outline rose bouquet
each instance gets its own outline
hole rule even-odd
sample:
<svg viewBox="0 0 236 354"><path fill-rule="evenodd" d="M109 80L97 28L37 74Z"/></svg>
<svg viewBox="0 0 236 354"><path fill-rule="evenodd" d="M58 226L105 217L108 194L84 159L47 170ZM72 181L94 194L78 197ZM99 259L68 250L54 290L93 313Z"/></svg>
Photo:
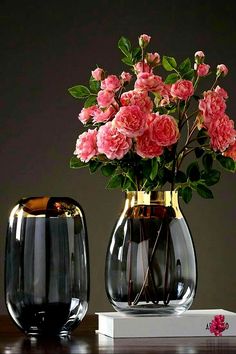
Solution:
<svg viewBox="0 0 236 354"><path fill-rule="evenodd" d="M189 202L194 191L204 198L214 198L210 187L219 181L222 169L234 172L236 168L236 132L233 122L226 113L227 92L217 82L228 74L228 68L222 63L212 70L205 60L205 54L201 51L196 51L194 58L194 65L188 57L179 64L173 57L165 56L161 57L157 52L152 53L147 51L150 40L150 36L144 34L139 37L137 47L132 47L130 41L124 37L119 40L118 46L124 56L121 61L129 67L131 72L123 71L119 76L112 74L107 74L104 69L98 67L92 71L88 86L78 85L69 88L69 93L74 97L85 101L78 118L83 124L86 130L78 137L74 154L70 162L71 168L89 167L91 174L100 169L103 175L109 177L107 188L120 188L126 191L138 190L147 191L163 189L169 182L171 190L176 189L185 202ZM199 87L202 81L212 77L209 90L202 92ZM167 73L161 76L160 72Z"/></svg>

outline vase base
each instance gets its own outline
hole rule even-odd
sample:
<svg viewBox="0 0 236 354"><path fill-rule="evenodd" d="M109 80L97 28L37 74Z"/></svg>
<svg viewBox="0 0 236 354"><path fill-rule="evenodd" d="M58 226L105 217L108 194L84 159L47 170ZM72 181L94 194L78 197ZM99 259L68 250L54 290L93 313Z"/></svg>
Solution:
<svg viewBox="0 0 236 354"><path fill-rule="evenodd" d="M35 339L50 338L52 337L55 338L64 338L62 339L70 338L70 332L65 330L63 330L59 332L41 331L34 329L32 329L24 333L33 340Z"/></svg>
<svg viewBox="0 0 236 354"><path fill-rule="evenodd" d="M128 306L124 304L120 305L122 306L114 306L113 304L114 309L118 312L130 315L141 316L146 316L144 315L153 316L162 316L179 315L183 313L187 310L188 310L191 304L188 304L188 306L184 306L178 305L180 306L166 305L146 305L148 304L142 305L134 305Z"/></svg>

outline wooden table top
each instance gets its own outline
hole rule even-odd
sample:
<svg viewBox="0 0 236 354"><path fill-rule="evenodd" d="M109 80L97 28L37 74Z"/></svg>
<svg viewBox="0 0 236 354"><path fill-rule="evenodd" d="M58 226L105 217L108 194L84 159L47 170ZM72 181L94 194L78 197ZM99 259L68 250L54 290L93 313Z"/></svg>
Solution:
<svg viewBox="0 0 236 354"><path fill-rule="evenodd" d="M231 353L236 353L236 337L202 337L168 338L146 338L114 339L95 333L97 326L97 316L93 315L87 315L83 320L79 327L74 332L70 339L31 339L27 337L21 332L17 328L12 321L9 316L0 316L0 354L7 354L29 353L38 354L92 354L101 353L114 354L124 353L131 354L146 354L153 353L172 354L176 353L181 354L216 353L226 354Z"/></svg>

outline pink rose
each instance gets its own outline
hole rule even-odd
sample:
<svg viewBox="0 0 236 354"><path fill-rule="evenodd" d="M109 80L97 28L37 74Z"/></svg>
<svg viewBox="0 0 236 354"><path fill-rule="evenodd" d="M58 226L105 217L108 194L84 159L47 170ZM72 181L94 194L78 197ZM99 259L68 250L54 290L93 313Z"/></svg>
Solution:
<svg viewBox="0 0 236 354"><path fill-rule="evenodd" d="M120 109L115 116L115 117L112 123L115 128L121 133L127 136L128 137L136 137L143 134L144 131L146 127L146 115L145 113L141 111L140 107L135 105L130 105L132 106L125 106L120 108Z"/></svg>
<svg viewBox="0 0 236 354"><path fill-rule="evenodd" d="M100 90L98 93L97 97L97 101L100 107L108 107L113 102L114 98L114 92L106 90Z"/></svg>
<svg viewBox="0 0 236 354"><path fill-rule="evenodd" d="M233 120L230 120L228 116L225 114L216 119L211 121L208 131L210 138L211 147L216 151L224 152L228 147L234 143L236 136L236 131L234 128L234 124Z"/></svg>
<svg viewBox="0 0 236 354"><path fill-rule="evenodd" d="M218 84L214 90L217 94L219 94L222 98L227 99L228 99L228 95L227 91L222 88L221 88Z"/></svg>
<svg viewBox="0 0 236 354"><path fill-rule="evenodd" d="M148 95L146 91L141 91L131 90L133 91L128 91L123 93L121 96L120 101L122 106L135 105L140 107L141 111L147 113L153 110L153 103L151 99Z"/></svg>
<svg viewBox="0 0 236 354"><path fill-rule="evenodd" d="M154 53L147 53L146 56L147 63L151 65L152 66L157 66L160 62L160 55L156 52Z"/></svg>
<svg viewBox="0 0 236 354"><path fill-rule="evenodd" d="M148 129L146 129L142 136L137 137L136 146L136 153L143 158L153 158L162 155L163 151L163 146L158 145L155 141L152 140L150 134L150 130Z"/></svg>
<svg viewBox="0 0 236 354"><path fill-rule="evenodd" d="M223 97L218 93L214 91L208 91L204 92L204 98L199 100L199 109L201 112L204 118L204 125L208 128L212 120L216 120L216 119L224 114L226 107L225 101Z"/></svg>
<svg viewBox="0 0 236 354"><path fill-rule="evenodd" d="M202 63L203 64L199 64L197 68L197 75L200 77L206 76L209 72L210 66L208 64Z"/></svg>
<svg viewBox="0 0 236 354"><path fill-rule="evenodd" d="M143 34L141 35L140 35L139 39L139 43L140 47L144 48L149 44L151 37L149 35Z"/></svg>
<svg viewBox="0 0 236 354"><path fill-rule="evenodd" d="M205 56L205 55L203 51L197 51L194 56L195 56L195 62L199 64L199 63L203 63Z"/></svg>
<svg viewBox="0 0 236 354"><path fill-rule="evenodd" d="M74 152L74 153L80 160L84 162L88 162L90 159L96 155L98 151L97 148L97 131L95 128L94 130L88 129L88 131L81 134L78 138L76 144L76 148Z"/></svg>
<svg viewBox="0 0 236 354"><path fill-rule="evenodd" d="M108 77L101 82L101 89L111 91L118 91L121 86L121 83L119 79L116 75L109 75Z"/></svg>
<svg viewBox="0 0 236 354"><path fill-rule="evenodd" d="M92 117L96 114L100 113L101 111L97 106L93 105L93 106L87 108L83 108L80 113L78 117L79 119L83 124L87 123L90 119Z"/></svg>
<svg viewBox="0 0 236 354"><path fill-rule="evenodd" d="M94 123L102 123L106 122L111 119L115 115L116 111L114 107L113 106L109 106L108 108L103 111L102 110L94 115L93 120Z"/></svg>
<svg viewBox="0 0 236 354"><path fill-rule="evenodd" d="M162 89L163 85L162 78L159 76L155 75L151 73L146 72L142 72L137 75L137 79L134 86L135 88L135 89L147 91L158 92Z"/></svg>
<svg viewBox="0 0 236 354"><path fill-rule="evenodd" d="M191 96L194 94L194 89L193 84L192 82L188 80L183 80L181 79L179 80L171 86L171 91L170 89L171 94L174 98L178 98L185 101Z"/></svg>
<svg viewBox="0 0 236 354"><path fill-rule="evenodd" d="M119 132L116 128L113 127L111 122L107 122L106 124L100 127L98 132L97 139L98 152L106 155L108 159L122 159L124 156L130 149L132 145L132 140Z"/></svg>
<svg viewBox="0 0 236 354"><path fill-rule="evenodd" d="M121 76L122 81L125 82L130 82L132 78L132 75L130 73L126 72L123 71L120 76Z"/></svg>
<svg viewBox="0 0 236 354"><path fill-rule="evenodd" d="M216 75L219 76L221 75L226 76L228 73L228 69L224 64L221 64L217 65L217 71Z"/></svg>
<svg viewBox="0 0 236 354"><path fill-rule="evenodd" d="M226 150L225 150L223 155L231 158L235 161L236 161L236 141Z"/></svg>
<svg viewBox="0 0 236 354"><path fill-rule="evenodd" d="M158 145L165 146L170 146L176 143L179 138L179 130L177 124L175 120L172 116L164 114L165 115L161 115L154 113L152 115L152 122L150 125L150 132L152 140L154 140Z"/></svg>
<svg viewBox="0 0 236 354"><path fill-rule="evenodd" d="M103 69L102 69L98 67L99 68L94 69L96 70L91 71L91 74L93 78L97 81L101 81L104 73Z"/></svg>
<svg viewBox="0 0 236 354"><path fill-rule="evenodd" d="M145 62L137 62L134 66L134 67L136 74L143 73L141 72L146 72L151 73L152 71L152 70L149 65Z"/></svg>

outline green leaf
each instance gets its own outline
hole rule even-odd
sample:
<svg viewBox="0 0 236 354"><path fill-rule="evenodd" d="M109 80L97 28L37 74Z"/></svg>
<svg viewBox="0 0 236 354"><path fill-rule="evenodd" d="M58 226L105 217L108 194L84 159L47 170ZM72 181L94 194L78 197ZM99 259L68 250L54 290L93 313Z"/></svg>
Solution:
<svg viewBox="0 0 236 354"><path fill-rule="evenodd" d="M132 58L135 59L136 62L141 60L142 55L142 51L140 47L137 47L133 49L132 52Z"/></svg>
<svg viewBox="0 0 236 354"><path fill-rule="evenodd" d="M158 171L158 163L156 158L154 158L150 161L152 161L152 169L150 175L150 179L153 181L157 175Z"/></svg>
<svg viewBox="0 0 236 354"><path fill-rule="evenodd" d="M82 99L86 98L90 95L90 91L89 90L86 86L82 85L78 85L74 86L68 89L69 93L75 98Z"/></svg>
<svg viewBox="0 0 236 354"><path fill-rule="evenodd" d="M91 77L89 83L89 87L90 85L91 92L96 93L100 90L100 81L94 80L93 77Z"/></svg>
<svg viewBox="0 0 236 354"><path fill-rule="evenodd" d="M200 172L198 163L195 161L191 163L188 167L186 172L188 177L191 182L198 181L200 178Z"/></svg>
<svg viewBox="0 0 236 354"><path fill-rule="evenodd" d="M177 171L177 173L175 177L175 183L183 183L187 182L187 177L185 173L181 171Z"/></svg>
<svg viewBox="0 0 236 354"><path fill-rule="evenodd" d="M211 153L207 153L203 155L202 162L205 170L208 171L212 169L213 163L213 158Z"/></svg>
<svg viewBox="0 0 236 354"><path fill-rule="evenodd" d="M90 95L86 100L84 104L84 108L87 108L94 105L95 103L96 105L97 100L95 95Z"/></svg>
<svg viewBox="0 0 236 354"><path fill-rule="evenodd" d="M191 188L187 186L188 187L182 188L181 193L182 199L183 199L185 203L189 203L192 198L192 190Z"/></svg>
<svg viewBox="0 0 236 354"><path fill-rule="evenodd" d="M207 186L211 186L219 182L221 174L221 172L217 170L213 169L212 169L208 171L203 171L201 175L201 177L204 181Z"/></svg>
<svg viewBox="0 0 236 354"><path fill-rule="evenodd" d="M174 70L177 66L176 60L173 57L163 56L162 60L162 64L163 66L166 71L170 71Z"/></svg>
<svg viewBox="0 0 236 354"><path fill-rule="evenodd" d="M78 169L80 168L87 167L88 165L88 163L82 162L80 159L75 156L73 156L70 160L70 168Z"/></svg>
<svg viewBox="0 0 236 354"><path fill-rule="evenodd" d="M89 169L91 173L95 173L102 164L102 162L94 160L90 160L89 165Z"/></svg>
<svg viewBox="0 0 236 354"><path fill-rule="evenodd" d="M216 158L223 168L229 171L235 171L235 163L233 159L232 158L221 155L217 155Z"/></svg>
<svg viewBox="0 0 236 354"><path fill-rule="evenodd" d="M133 186L133 190L136 189L135 184L135 172L133 168L129 168L126 174L126 177L129 178L130 182L131 182L131 186Z"/></svg>
<svg viewBox="0 0 236 354"><path fill-rule="evenodd" d="M111 176L115 171L117 167L118 166L116 166L112 164L107 164L103 166L102 165L101 170L102 174L107 177Z"/></svg>
<svg viewBox="0 0 236 354"><path fill-rule="evenodd" d="M192 80L194 76L194 69L191 69L183 75L182 78L186 80Z"/></svg>
<svg viewBox="0 0 236 354"><path fill-rule="evenodd" d="M132 183L128 177L125 177L122 183L122 189L125 190L132 190Z"/></svg>
<svg viewBox="0 0 236 354"><path fill-rule="evenodd" d="M202 197L208 199L213 199L213 195L210 189L209 189L203 185L202 184L198 184L196 189L198 194Z"/></svg>
<svg viewBox="0 0 236 354"><path fill-rule="evenodd" d="M170 74L166 77L165 82L167 84L172 84L176 82L179 78L179 75L176 73L172 73Z"/></svg>
<svg viewBox="0 0 236 354"><path fill-rule="evenodd" d="M122 36L119 40L118 43L118 48L127 56L131 55L130 54L131 49L131 45L130 41L126 38Z"/></svg>
<svg viewBox="0 0 236 354"><path fill-rule="evenodd" d="M123 182L124 177L120 174L119 175L115 175L111 177L106 187L110 189L121 187Z"/></svg>
<svg viewBox="0 0 236 354"><path fill-rule="evenodd" d="M129 57L125 57L121 59L123 63L127 64L125 65L133 66L133 62L132 59L128 58Z"/></svg>
<svg viewBox="0 0 236 354"><path fill-rule="evenodd" d="M195 153L196 158L200 158L204 153L204 149L200 148L201 147L196 147L194 151Z"/></svg>
<svg viewBox="0 0 236 354"><path fill-rule="evenodd" d="M149 178L152 170L152 160L150 159L146 159L148 160L142 160L141 163L141 170L143 171L143 175L145 178Z"/></svg>
<svg viewBox="0 0 236 354"><path fill-rule="evenodd" d="M183 75L190 71L191 69L191 62L189 58L187 58L179 65L178 69L181 74L182 75Z"/></svg>

